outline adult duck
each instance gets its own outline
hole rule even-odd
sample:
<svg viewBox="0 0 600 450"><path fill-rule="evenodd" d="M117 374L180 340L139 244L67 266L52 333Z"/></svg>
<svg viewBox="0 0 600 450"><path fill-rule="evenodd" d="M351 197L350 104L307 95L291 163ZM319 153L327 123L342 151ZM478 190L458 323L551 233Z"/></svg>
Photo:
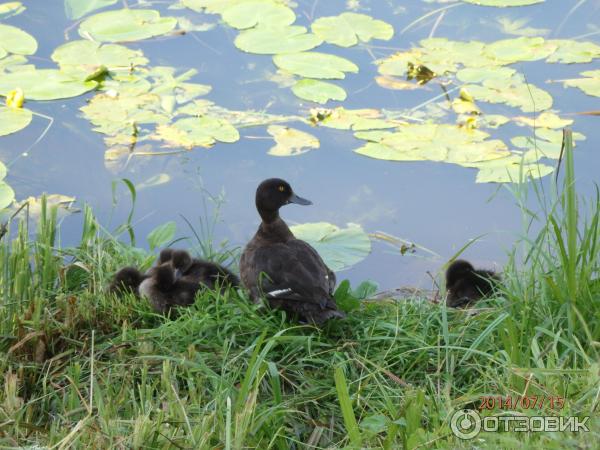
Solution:
<svg viewBox="0 0 600 450"><path fill-rule="evenodd" d="M448 268L446 272L446 281L447 297L446 304L451 307L464 307L476 302L480 299L491 295L500 281L499 277L495 272L487 270L475 269L472 264L464 260L455 260Z"/></svg>
<svg viewBox="0 0 600 450"><path fill-rule="evenodd" d="M342 318L346 315L338 309L332 294L336 281L335 275L325 264L315 249L304 241L296 239L279 215L279 208L288 204L309 205L313 203L296 195L289 184L281 179L274 178L263 181L258 187L256 193L256 207L262 220L257 232L244 249L240 262L240 272L242 283L250 292L251 298L256 302L262 297L266 298L271 307L285 310L289 314L297 317L301 321L320 325L332 318Z"/></svg>

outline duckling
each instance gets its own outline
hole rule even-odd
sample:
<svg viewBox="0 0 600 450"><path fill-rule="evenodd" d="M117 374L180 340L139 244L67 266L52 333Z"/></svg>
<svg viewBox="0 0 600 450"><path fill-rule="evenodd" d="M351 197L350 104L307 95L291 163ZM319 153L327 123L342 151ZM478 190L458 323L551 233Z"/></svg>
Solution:
<svg viewBox="0 0 600 450"><path fill-rule="evenodd" d="M154 310L159 313L164 314L169 314L174 307L187 306L193 304L196 292L201 288L200 284L196 282L176 278L175 270L169 261L160 265L152 267L147 273L148 277L141 282L138 289L141 296L148 298Z"/></svg>
<svg viewBox="0 0 600 450"><path fill-rule="evenodd" d="M251 298L256 302L264 295L271 307L285 310L288 314L297 315L300 321L320 325L332 318L342 318L346 315L337 308L333 295L336 279L335 275L326 265L315 249L304 241L296 239L279 215L279 209L286 204L312 205L310 201L302 198L294 193L289 183L281 179L274 178L263 181L257 188L255 201L257 209L262 220L257 232L244 249L240 262L241 283L250 291Z"/></svg>
<svg viewBox="0 0 600 450"><path fill-rule="evenodd" d="M492 294L500 279L498 275L492 271L486 270L476 270L469 261L461 260L455 260L448 268L446 272L447 306L454 307L464 307Z"/></svg>
<svg viewBox="0 0 600 450"><path fill-rule="evenodd" d="M108 288L108 292L119 295L129 292L137 296L139 295L138 289L140 284L149 276L141 273L136 267L124 267L115 274L111 283Z"/></svg>
<svg viewBox="0 0 600 450"><path fill-rule="evenodd" d="M192 258L188 252L183 250L174 250L171 255L171 263L175 271L175 276L184 280L200 284L212 290L216 289L217 287L221 290L229 286L235 287L239 286L239 278L227 269L215 263L197 258Z"/></svg>

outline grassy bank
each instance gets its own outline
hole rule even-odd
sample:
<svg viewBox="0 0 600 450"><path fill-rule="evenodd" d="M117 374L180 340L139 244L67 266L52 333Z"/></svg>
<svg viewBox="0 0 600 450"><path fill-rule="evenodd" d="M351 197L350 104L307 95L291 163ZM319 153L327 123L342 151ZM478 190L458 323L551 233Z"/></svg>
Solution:
<svg viewBox="0 0 600 450"><path fill-rule="evenodd" d="M280 314L249 303L243 292L205 293L175 321L154 315L145 301L132 298L116 299L102 293L112 273L123 264L151 265L151 255L135 250L103 232L89 208L85 208L81 243L75 248L58 248L55 210L43 209L36 233L29 233L23 223L0 243L0 447L37 445L58 448L213 448L225 449L354 448L597 448L600 432L596 415L599 401L600 281L599 197L586 202L576 196L571 152L567 150L564 182L555 198L546 192L541 214L522 209L526 226L536 220L539 233L517 245L505 270L505 285L498 297L486 301L477 315L421 300L365 302L346 319L319 329L291 324ZM479 408L482 396L525 396L565 399L562 410L552 410L549 400L533 409L517 409L527 415L591 416L588 433L482 433L472 441L461 441L452 435L448 421L455 408Z"/></svg>

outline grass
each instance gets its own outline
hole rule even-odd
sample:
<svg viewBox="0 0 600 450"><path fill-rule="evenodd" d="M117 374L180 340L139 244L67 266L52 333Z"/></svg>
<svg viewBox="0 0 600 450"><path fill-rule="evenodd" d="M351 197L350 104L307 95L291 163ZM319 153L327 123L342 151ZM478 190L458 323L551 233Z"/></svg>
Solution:
<svg viewBox="0 0 600 450"><path fill-rule="evenodd" d="M535 222L539 231L516 246L505 269L505 285L498 297L486 301L477 315L420 300L364 302L343 321L331 323L321 330L287 322L281 314L250 303L243 292L202 292L195 304L174 321L153 314L145 301L130 297L118 299L102 293L112 273L123 264L152 265L152 255L121 243L103 230L86 206L81 241L77 248L59 248L56 211L43 207L36 233L30 233L23 222L0 245L0 448L43 446L50 448L219 449L398 448L596 448L600 433L596 416L600 394L600 324L599 239L600 201L597 195L584 213L576 193L572 154L566 139L564 181L560 192L546 197L537 189L544 213L522 210L529 232ZM483 396L523 396L565 397L564 409L554 411L547 400L540 408L520 410L523 414L591 416L589 433L482 433L473 441L455 439L447 421L456 408L478 408ZM122 231L133 237L130 219ZM525 190L516 191L521 205Z"/></svg>

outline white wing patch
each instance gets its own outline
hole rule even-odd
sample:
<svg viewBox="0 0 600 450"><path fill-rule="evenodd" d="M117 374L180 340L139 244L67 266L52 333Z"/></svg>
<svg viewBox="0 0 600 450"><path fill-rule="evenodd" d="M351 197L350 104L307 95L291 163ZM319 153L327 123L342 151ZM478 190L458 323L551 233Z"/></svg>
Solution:
<svg viewBox="0 0 600 450"><path fill-rule="evenodd" d="M289 289L281 289L272 291L267 293L267 296L273 297L277 297L282 295L289 294L293 292L292 289L288 288Z"/></svg>

